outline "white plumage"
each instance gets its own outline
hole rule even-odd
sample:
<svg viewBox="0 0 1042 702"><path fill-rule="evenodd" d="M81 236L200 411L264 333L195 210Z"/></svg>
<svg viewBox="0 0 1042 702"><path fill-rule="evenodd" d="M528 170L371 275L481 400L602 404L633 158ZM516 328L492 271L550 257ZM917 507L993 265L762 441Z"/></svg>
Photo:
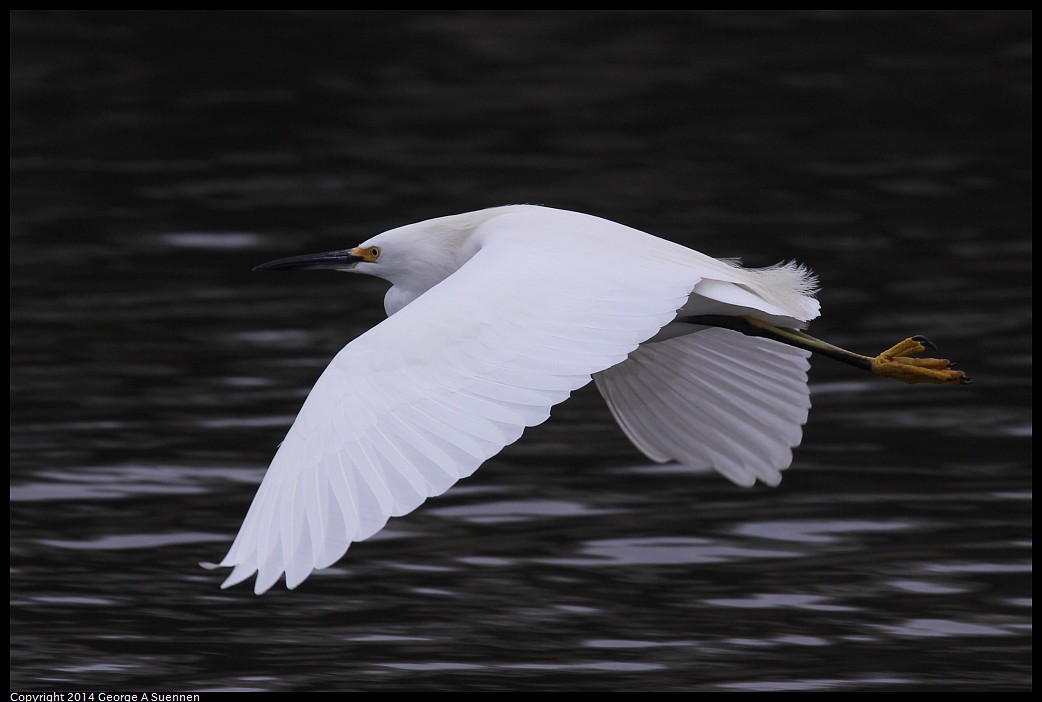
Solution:
<svg viewBox="0 0 1042 702"><path fill-rule="evenodd" d="M266 268L331 268L380 276L393 283L384 302L389 318L348 344L321 375L277 452L232 547L220 566L232 566L225 588L257 574L255 591L262 594L285 573L288 588L341 558L350 544L379 532L389 517L404 515L474 471L530 427L548 419L551 407L594 379L629 439L652 460L709 465L740 485L777 484L800 440L809 405L806 377L809 352L728 330L674 322L690 315L749 315L786 327L801 328L819 313L811 274L794 264L752 271L607 220L583 214L534 206L508 206L431 220L387 231L353 249L274 262Z"/></svg>

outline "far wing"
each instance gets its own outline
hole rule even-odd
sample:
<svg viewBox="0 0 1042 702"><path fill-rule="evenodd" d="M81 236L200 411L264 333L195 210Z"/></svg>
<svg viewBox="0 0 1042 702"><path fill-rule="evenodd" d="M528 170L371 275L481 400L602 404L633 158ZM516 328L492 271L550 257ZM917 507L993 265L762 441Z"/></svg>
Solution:
<svg viewBox="0 0 1042 702"><path fill-rule="evenodd" d="M809 352L769 340L748 336L727 329L711 328L682 336L641 346L628 360L594 376L597 385L621 427L636 446L650 458L660 462L674 460L696 466L711 466L738 485L751 486L758 480L776 486L792 460L792 449L800 443L810 404L807 378Z"/></svg>
<svg viewBox="0 0 1042 702"><path fill-rule="evenodd" d="M223 586L232 586L257 573L255 593L267 591L285 571L288 588L296 587L315 569L328 567L342 557L352 542L365 539L380 530L391 516L404 515L474 472L483 462L520 437L524 428L546 421L551 407L591 380L591 375L618 363L674 317L699 279L688 267L635 262L622 266L615 255L604 256L567 242L555 247L527 246L510 237L488 243L457 272L388 319L348 344L320 377L275 456L232 547L220 566L235 566Z"/></svg>

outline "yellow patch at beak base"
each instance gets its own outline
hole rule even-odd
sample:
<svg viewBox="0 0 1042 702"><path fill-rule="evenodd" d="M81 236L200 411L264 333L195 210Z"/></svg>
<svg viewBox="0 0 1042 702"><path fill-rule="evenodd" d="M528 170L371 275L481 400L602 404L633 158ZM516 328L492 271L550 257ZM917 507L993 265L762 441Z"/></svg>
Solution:
<svg viewBox="0 0 1042 702"><path fill-rule="evenodd" d="M375 263L379 257L381 248L373 246L371 247L357 247L349 251L350 254L360 258L367 262Z"/></svg>

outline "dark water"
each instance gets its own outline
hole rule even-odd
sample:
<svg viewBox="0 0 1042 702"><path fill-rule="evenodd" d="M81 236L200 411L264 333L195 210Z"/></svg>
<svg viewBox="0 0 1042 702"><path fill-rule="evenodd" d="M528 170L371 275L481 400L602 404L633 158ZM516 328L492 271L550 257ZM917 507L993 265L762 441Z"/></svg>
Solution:
<svg viewBox="0 0 1042 702"><path fill-rule="evenodd" d="M18 11L11 18L11 684L18 690L794 690L1027 689L1031 688L1031 14L1022 12L860 13L41 13ZM320 274L259 276L249 268L274 257L352 245L392 225L514 201L590 211L754 266L797 257L819 272L824 288L818 334L867 353L914 332L927 334L979 381L970 388L899 386L820 361L811 372L814 404L804 443L780 488L744 490L714 475L648 464L623 438L595 393L583 391L461 485L362 545L296 591L218 590L220 578L195 564L223 556L272 454L313 380L342 344L381 318L382 282Z"/></svg>

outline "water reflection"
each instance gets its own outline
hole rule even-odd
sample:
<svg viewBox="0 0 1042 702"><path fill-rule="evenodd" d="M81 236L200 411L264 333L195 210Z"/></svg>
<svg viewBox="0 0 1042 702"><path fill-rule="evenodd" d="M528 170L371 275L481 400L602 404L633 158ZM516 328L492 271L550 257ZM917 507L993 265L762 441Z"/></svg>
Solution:
<svg viewBox="0 0 1042 702"><path fill-rule="evenodd" d="M830 604L821 596L811 595L777 594L758 593L753 596L741 599L716 599L706 600L707 604L724 607L732 607L744 609L779 609L790 608L814 611L833 612L852 611L858 608L840 605Z"/></svg>
<svg viewBox="0 0 1042 702"><path fill-rule="evenodd" d="M700 538L667 537L663 538L646 538L603 540L587 543L582 549L582 554L591 558L569 561L571 565L585 566L652 565L688 565L768 558L787 558L799 556L798 552L779 549L753 548L727 544Z"/></svg>
<svg viewBox="0 0 1042 702"><path fill-rule="evenodd" d="M736 530L737 533L758 538L814 544L836 543L843 540L840 535L865 533L870 532L912 529L913 525L907 522L872 522L853 520L827 522L819 521L767 522L743 525Z"/></svg>
<svg viewBox="0 0 1042 702"><path fill-rule="evenodd" d="M604 510L595 510L584 504L560 501L531 500L533 501L489 501L478 504L450 507L432 508L431 513L450 518L459 518L469 522L490 524L507 522L526 521L543 517L561 517L603 514Z"/></svg>
<svg viewBox="0 0 1042 702"><path fill-rule="evenodd" d="M1012 636L1015 632L998 627L958 621L930 619L916 619L907 621L897 626L891 626L879 625L881 629L894 636L909 637L945 637L986 636Z"/></svg>

